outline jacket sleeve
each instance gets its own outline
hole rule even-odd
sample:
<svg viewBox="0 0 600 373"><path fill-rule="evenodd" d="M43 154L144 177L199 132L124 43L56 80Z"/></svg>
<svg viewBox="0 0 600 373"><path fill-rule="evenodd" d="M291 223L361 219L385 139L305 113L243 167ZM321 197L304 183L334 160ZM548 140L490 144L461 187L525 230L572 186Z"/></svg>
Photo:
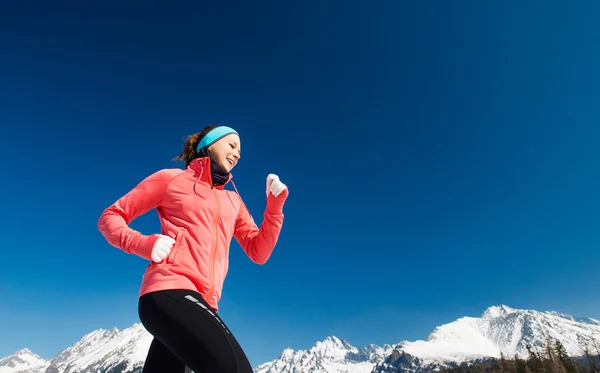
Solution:
<svg viewBox="0 0 600 373"><path fill-rule="evenodd" d="M136 218L152 209L159 206L164 195L167 186L172 176L170 170L160 170L146 178L114 203L103 211L98 221L98 228L109 244L122 250L130 254L134 254L146 259L150 260L152 248L159 234L145 235L129 227L128 224Z"/></svg>
<svg viewBox="0 0 600 373"><path fill-rule="evenodd" d="M252 261L258 264L263 264L267 262L276 245L282 228L284 216L282 211L284 202L288 194L287 188L277 198L270 194L267 198L267 206L263 215L263 221L259 229L246 206L243 202L236 220L234 235L241 247Z"/></svg>

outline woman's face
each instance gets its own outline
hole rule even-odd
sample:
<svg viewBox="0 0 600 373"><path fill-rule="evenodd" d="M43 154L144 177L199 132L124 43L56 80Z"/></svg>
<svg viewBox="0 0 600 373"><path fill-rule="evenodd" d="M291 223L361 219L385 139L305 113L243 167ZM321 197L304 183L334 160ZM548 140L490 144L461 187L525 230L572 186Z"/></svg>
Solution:
<svg viewBox="0 0 600 373"><path fill-rule="evenodd" d="M230 172L236 165L240 157L241 145L239 136L235 134L231 134L222 138L207 148L209 156L227 172Z"/></svg>

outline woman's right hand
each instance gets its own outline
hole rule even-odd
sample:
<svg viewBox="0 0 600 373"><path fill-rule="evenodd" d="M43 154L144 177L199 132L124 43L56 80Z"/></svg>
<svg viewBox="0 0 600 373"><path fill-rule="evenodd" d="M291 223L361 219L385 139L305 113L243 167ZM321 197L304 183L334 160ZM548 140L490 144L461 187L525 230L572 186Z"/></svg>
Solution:
<svg viewBox="0 0 600 373"><path fill-rule="evenodd" d="M155 242L153 247L151 256L153 261L158 263L165 259L169 254L173 245L174 245L175 241L174 239L168 236L163 235L159 235L159 236Z"/></svg>

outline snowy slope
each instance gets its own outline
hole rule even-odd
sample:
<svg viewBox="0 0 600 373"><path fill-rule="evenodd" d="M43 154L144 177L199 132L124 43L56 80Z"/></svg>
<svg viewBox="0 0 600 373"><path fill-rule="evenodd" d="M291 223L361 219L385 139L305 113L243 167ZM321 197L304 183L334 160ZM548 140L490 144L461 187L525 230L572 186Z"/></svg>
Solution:
<svg viewBox="0 0 600 373"><path fill-rule="evenodd" d="M405 341L379 349L374 358L359 357L362 350L331 337L324 342L319 342L309 350L294 351L290 349L285 350L279 359L261 365L256 369L257 373L294 373L298 372L319 373L345 372L350 373L377 372L393 373L400 372L404 373L427 372L442 367L487 361L491 358L499 358L501 353L508 357L527 356L526 344L541 353L548 338L561 340L570 356L580 356L586 345L600 344L600 321L588 318L578 318L555 312L542 312L531 310L518 310L502 305L488 308L480 317L463 317L453 322L436 327L425 340ZM323 350L323 346L327 346L328 354L318 353Z"/></svg>
<svg viewBox="0 0 600 373"><path fill-rule="evenodd" d="M334 336L318 342L308 350L285 349L278 359L262 364L254 370L258 373L365 373L371 372L388 373L425 373L444 366L455 366L499 357L502 352L506 357L525 356L527 344L541 352L548 338L560 340L571 356L580 356L587 345L593 346L594 342L600 346L600 321L588 318L576 318L562 313L515 309L505 306L489 307L480 317L464 317L450 323L435 327L425 340L399 342L393 345L357 347ZM0 373L80 373L87 372L110 373L136 373L140 372L152 338L140 323L123 330L97 330L85 336L79 341L48 362L26 349L0 360Z"/></svg>
<svg viewBox="0 0 600 373"><path fill-rule="evenodd" d="M560 340L570 355L575 356L581 355L586 346L595 342L600 344L600 321L589 318L581 318L577 319L571 316L554 312L543 312L532 310L518 310L503 306L489 308L483 315L479 323L479 327L484 335L500 347L503 353L508 356L520 355L518 356L527 356L526 345L529 344L534 350L542 351L547 340L552 339Z"/></svg>
<svg viewBox="0 0 600 373"><path fill-rule="evenodd" d="M317 342L311 349L295 351L291 349L284 350L280 358L274 361L263 364L259 366L254 370L258 373L319 373L323 372L334 373L366 373L371 372L375 364L384 360L385 356L391 353L393 347L388 345L381 347L373 345L360 349L353 346L347 342L332 336L322 341Z"/></svg>
<svg viewBox="0 0 600 373"><path fill-rule="evenodd" d="M438 367L455 365L477 361L484 361L490 358L499 358L501 353L510 358L516 356L527 357L526 345L530 345L534 351L543 353L548 340L559 340L565 347L570 356L581 356L586 346L593 346L594 341L600 344L600 323L593 319L577 319L571 316L553 312L543 312L531 310L519 310L502 305L488 308L479 318L464 317L434 329L426 340L398 344L394 359L390 359L377 367L377 372L387 372L427 371ZM397 369L399 364L405 363L402 359L409 356L418 358L410 368Z"/></svg>
<svg viewBox="0 0 600 373"><path fill-rule="evenodd" d="M41 373L45 371L49 364L49 362L25 348L25 349L20 350L13 354L0 360L0 373Z"/></svg>
<svg viewBox="0 0 600 373"><path fill-rule="evenodd" d="M116 329L108 330L97 330L85 336L79 341L59 354L51 360L50 365L45 373L68 373L101 372L129 373L142 366L152 339L151 335L145 330L141 324L135 324L131 327L120 331Z"/></svg>

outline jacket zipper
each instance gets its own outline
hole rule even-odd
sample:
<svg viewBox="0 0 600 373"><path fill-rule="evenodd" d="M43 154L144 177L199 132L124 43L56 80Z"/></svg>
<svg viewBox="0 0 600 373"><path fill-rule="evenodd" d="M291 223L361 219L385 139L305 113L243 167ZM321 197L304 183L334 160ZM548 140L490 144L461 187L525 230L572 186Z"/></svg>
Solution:
<svg viewBox="0 0 600 373"><path fill-rule="evenodd" d="M218 223L220 216L220 202L218 197L213 187L210 187L217 204L217 209L214 220L213 225L213 243L211 251L210 264L210 285L209 290L207 294L207 301L211 302L210 301L213 295L214 289L214 265L216 253L218 236L217 233Z"/></svg>

